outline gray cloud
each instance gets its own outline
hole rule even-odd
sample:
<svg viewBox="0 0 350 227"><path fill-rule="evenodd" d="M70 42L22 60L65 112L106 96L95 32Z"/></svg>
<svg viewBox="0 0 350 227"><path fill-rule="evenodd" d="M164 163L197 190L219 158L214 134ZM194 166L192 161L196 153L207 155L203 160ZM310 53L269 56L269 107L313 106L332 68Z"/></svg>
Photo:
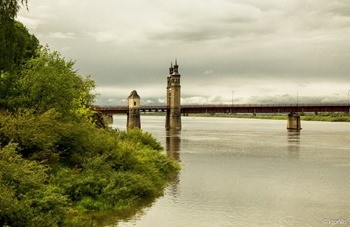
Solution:
<svg viewBox="0 0 350 227"><path fill-rule="evenodd" d="M31 31L37 35L43 44L48 43L52 49L60 51L68 59L76 59L76 67L81 74L91 74L96 81L101 95L100 102L110 101L119 102L133 89L137 89L149 102L156 103L164 97L166 77L170 61L178 57L182 76L182 87L184 102L229 102L232 89L237 91L237 101L246 102L275 102L288 99L276 98L299 91L305 93L305 97L318 96L317 100L333 100L330 96L338 100L345 100L350 86L349 80L350 68L348 61L350 54L350 2L346 0L286 0L282 1L268 0L190 0L180 0L176 2L160 0L145 0L131 1L121 0L97 2L89 0L82 1L66 0L31 0L29 4L29 12L22 10L18 18L26 24ZM339 93L340 97L333 95Z"/></svg>

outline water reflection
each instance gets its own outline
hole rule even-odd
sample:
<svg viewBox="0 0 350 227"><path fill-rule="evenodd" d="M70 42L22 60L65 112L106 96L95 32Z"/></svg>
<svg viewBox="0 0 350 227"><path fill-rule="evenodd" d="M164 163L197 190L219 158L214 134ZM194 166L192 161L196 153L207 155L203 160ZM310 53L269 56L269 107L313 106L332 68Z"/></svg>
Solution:
<svg viewBox="0 0 350 227"><path fill-rule="evenodd" d="M300 130L289 130L287 131L288 145L288 157L294 159L299 158L300 148Z"/></svg>
<svg viewBox="0 0 350 227"><path fill-rule="evenodd" d="M167 131L166 132L166 152L167 156L179 162L180 162L180 153L179 153L181 149L181 131L175 130L169 130ZM173 197L174 200L179 194L179 188L178 190L180 179L179 173L175 175L171 184L169 188L170 193Z"/></svg>
<svg viewBox="0 0 350 227"><path fill-rule="evenodd" d="M181 149L181 131L169 130L170 131L166 131L166 150L167 156L174 159L175 160L180 161L180 157L179 152Z"/></svg>

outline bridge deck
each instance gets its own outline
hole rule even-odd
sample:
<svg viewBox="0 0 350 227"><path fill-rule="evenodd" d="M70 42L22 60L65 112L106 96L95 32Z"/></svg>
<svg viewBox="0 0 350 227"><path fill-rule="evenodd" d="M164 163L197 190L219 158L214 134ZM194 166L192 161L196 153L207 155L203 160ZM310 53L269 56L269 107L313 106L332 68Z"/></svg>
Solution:
<svg viewBox="0 0 350 227"><path fill-rule="evenodd" d="M185 114L196 113L278 113L301 112L349 112L350 108L349 103L329 103L327 104L322 103L318 104L246 104L224 105L181 105L181 112ZM96 105L91 107L95 110L101 112L104 114L126 114L128 111L128 106L98 106ZM140 109L141 112L166 112L168 108L167 106L141 106Z"/></svg>

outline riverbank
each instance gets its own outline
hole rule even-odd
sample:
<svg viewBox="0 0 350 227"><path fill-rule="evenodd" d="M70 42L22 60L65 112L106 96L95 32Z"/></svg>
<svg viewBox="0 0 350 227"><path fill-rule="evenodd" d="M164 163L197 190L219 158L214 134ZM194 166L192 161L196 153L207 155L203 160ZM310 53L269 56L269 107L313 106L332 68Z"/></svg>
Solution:
<svg viewBox="0 0 350 227"><path fill-rule="evenodd" d="M282 114L275 115L259 114L255 115L251 114L190 114L189 117L213 117L234 118L239 118L260 119L281 120L286 120L287 118L287 114L281 115ZM336 122L350 122L350 117L348 114L342 113L322 113L317 115L313 114L300 114L301 120L306 121L317 121Z"/></svg>
<svg viewBox="0 0 350 227"><path fill-rule="evenodd" d="M123 217L131 215L152 203L154 199L162 195L165 187L179 169L178 163L166 156L160 143L150 134L137 129L126 132L107 128L99 128L89 122L64 122L60 119L56 119L56 111L49 111L41 115L34 115L30 112L20 113L6 113L0 114L0 181L0 225L27 226L34 223L38 226L85 225L98 222L105 212L113 213L115 217Z"/></svg>

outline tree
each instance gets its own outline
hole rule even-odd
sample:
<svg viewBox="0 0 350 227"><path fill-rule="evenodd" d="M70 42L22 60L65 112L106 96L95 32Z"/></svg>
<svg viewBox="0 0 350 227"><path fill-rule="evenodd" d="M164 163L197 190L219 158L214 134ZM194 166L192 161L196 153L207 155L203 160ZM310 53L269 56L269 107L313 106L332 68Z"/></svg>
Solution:
<svg viewBox="0 0 350 227"><path fill-rule="evenodd" d="M16 106L30 109L34 109L35 113L43 113L51 109L54 109L60 112L65 116L73 115L83 108L83 109L92 104L95 97L92 91L95 86L94 82L89 77L83 78L73 69L74 63L73 61L65 61L58 52L51 52L46 46L38 51L38 57L29 60L21 72L22 77L20 81L21 96L16 102Z"/></svg>
<svg viewBox="0 0 350 227"><path fill-rule="evenodd" d="M20 8L20 5L24 5L27 6L28 1L26 0L2 0L0 4L0 18L1 20L5 18L6 19L8 18L14 20Z"/></svg>
<svg viewBox="0 0 350 227"><path fill-rule="evenodd" d="M14 70L16 54L17 34L18 24L14 20L20 8L20 5L24 5L27 6L27 0L2 0L0 4L0 63L0 72L3 71Z"/></svg>
<svg viewBox="0 0 350 227"><path fill-rule="evenodd" d="M14 22L14 26L8 36L0 40L0 97L0 107L7 108L9 107L10 103L14 96L18 95L18 82L20 78L19 71L28 60L36 56L37 50L39 47L39 42L37 38L29 33L27 29L22 23L18 22ZM1 30L5 30L0 26L0 33L1 35Z"/></svg>
<svg viewBox="0 0 350 227"><path fill-rule="evenodd" d="M14 34L15 44L13 48L14 55L13 62L14 66L16 69L20 69L28 60L36 56L37 52L37 50L39 47L39 41L34 35L30 34L27 28L21 23L17 21L15 23L15 27Z"/></svg>
<svg viewBox="0 0 350 227"><path fill-rule="evenodd" d="M39 46L39 42L37 38L33 35L29 33L28 29L21 23L15 20L11 26L0 26L0 39L1 37L0 46L0 71L8 71L12 72L14 71L18 71L25 62L29 59L35 56L36 50Z"/></svg>

